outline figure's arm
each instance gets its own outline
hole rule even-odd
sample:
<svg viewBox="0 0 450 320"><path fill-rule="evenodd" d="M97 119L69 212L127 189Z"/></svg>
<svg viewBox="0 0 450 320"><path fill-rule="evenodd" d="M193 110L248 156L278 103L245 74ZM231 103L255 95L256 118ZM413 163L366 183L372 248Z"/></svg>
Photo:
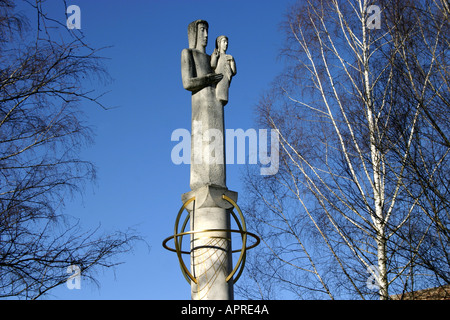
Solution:
<svg viewBox="0 0 450 320"><path fill-rule="evenodd" d="M191 52L187 49L183 49L181 57L181 67L183 87L187 90L194 92L198 91L207 86L214 84L218 82L223 78L223 74L217 74L213 73L205 75L206 76L197 77L194 61Z"/></svg>
<svg viewBox="0 0 450 320"><path fill-rule="evenodd" d="M227 55L227 58L230 64L230 67L232 72L232 76L235 76L237 72L236 65L234 58L231 55Z"/></svg>
<svg viewBox="0 0 450 320"><path fill-rule="evenodd" d="M211 56L211 67L214 71L216 69L219 56L219 53L217 49L214 49L214 50Z"/></svg>

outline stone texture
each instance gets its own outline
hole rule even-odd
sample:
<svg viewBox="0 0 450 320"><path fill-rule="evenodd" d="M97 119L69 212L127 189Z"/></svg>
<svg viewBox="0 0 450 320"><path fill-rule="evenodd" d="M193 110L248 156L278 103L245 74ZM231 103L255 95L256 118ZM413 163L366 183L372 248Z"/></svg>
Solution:
<svg viewBox="0 0 450 320"><path fill-rule="evenodd" d="M233 72L230 65L231 57L226 55L223 49L216 56L214 69L211 64L211 57L205 52L208 39L209 24L203 20L197 20L188 25L189 48L183 50L181 54L181 70L183 87L192 93L192 115L190 185L191 191L182 195L183 203L195 196L195 200L187 208L190 215L190 230L195 232L191 237L191 272L198 282L191 282L191 293L192 299L223 300L233 300L233 282L225 280L232 270L231 236L229 231L204 231L212 229L230 230L230 211L233 206L222 198L224 194L237 202L237 193L227 189L226 180L224 130L224 106L228 100L228 88ZM217 86L223 79L227 80L221 86L222 94L217 95Z"/></svg>

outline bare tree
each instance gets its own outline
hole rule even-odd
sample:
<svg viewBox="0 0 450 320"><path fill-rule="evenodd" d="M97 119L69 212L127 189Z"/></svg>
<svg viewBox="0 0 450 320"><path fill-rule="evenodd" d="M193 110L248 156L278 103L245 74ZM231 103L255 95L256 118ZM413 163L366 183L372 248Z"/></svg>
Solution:
<svg viewBox="0 0 450 320"><path fill-rule="evenodd" d="M58 27L63 24L46 15L44 1L25 2L34 12L34 24L24 15L16 14L14 1L0 0L0 297L38 298L56 286L65 282L68 277L66 270L69 265L78 265L85 278L90 278L95 266L112 266L117 263L114 257L131 249L131 244L138 238L129 231L97 236L97 231L83 231L78 223L61 214L65 200L75 192L82 191L85 184L95 178L95 168L90 162L79 159L79 150L91 141L92 132L84 123L80 103L91 102L101 106L98 97L91 96L92 92L83 89L83 82L90 78L107 76L96 51L85 44L81 34L64 30L65 34L58 33Z"/></svg>
<svg viewBox="0 0 450 320"><path fill-rule="evenodd" d="M414 2L392 8L386 5L385 15L387 23L392 26L391 31L393 45L398 61L395 66L401 80L397 82L408 105L418 105L420 114L409 157L405 161L405 172L402 184L409 186L404 189L416 203L419 209L418 213L410 217L409 226L399 233L410 247L404 251L412 257L410 264L417 269L416 273L430 273L436 278L435 285L448 284L450 279L449 232L450 221L449 208L449 165L448 154L450 146L449 139L450 122L447 116L450 112L449 77L449 62L448 57L450 24L447 1L426 1L414 6ZM400 142L394 150L400 153L404 148ZM414 291L414 281L411 281L409 291Z"/></svg>
<svg viewBox="0 0 450 320"><path fill-rule="evenodd" d="M425 254L431 250L440 257L433 267L442 271L442 257L448 258L448 129L448 57L448 20L440 18L446 14L441 1L315 1L301 1L291 8L284 26L287 36L286 46L282 52L287 64L285 72L275 80L273 88L259 103L260 124L279 130L282 154L279 173L272 177L259 177L249 174L247 181L251 196L247 210L265 246L253 265L264 264L253 277L277 282L284 288L303 298L324 298L351 297L388 299L390 293L428 285L437 277L442 281L446 278L435 273L431 276L424 275L424 270L432 270L431 266L426 267ZM425 24L425 18L433 18L433 24Z"/></svg>

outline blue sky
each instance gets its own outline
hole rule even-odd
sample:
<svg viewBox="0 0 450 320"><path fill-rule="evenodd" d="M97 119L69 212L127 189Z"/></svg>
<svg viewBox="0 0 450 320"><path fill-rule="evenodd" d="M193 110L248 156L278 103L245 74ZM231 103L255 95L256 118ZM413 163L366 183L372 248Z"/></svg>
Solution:
<svg viewBox="0 0 450 320"><path fill-rule="evenodd" d="M171 141L171 133L178 128L190 129L191 109L189 92L183 89L181 81L180 62L181 51L188 46L187 25L197 19L207 20L210 26L207 53L212 53L216 36L224 34L229 37L228 53L235 57L238 72L231 85L229 102L225 111L225 128L247 130L254 127L254 108L260 96L283 66L276 60L283 38L279 26L291 0L230 0L226 1L180 0L123 1L89 0L71 0L66 5L78 5L81 10L81 27L88 43L95 48L113 46L102 51L109 74L114 81L96 89L110 92L101 100L105 105L118 107L107 111L93 105L87 105L84 109L95 132L95 143L83 152L82 158L93 162L98 170L97 184L86 188L84 195L67 204L65 213L77 217L85 228L96 228L100 223L102 233L132 227L145 238L151 249L138 243L133 252L119 257L124 263L112 269L107 269L96 274L99 288L81 278L81 290L70 290L63 286L51 292L50 299L190 299L190 288L181 273L175 253L165 250L161 244L162 240L171 235L176 215L181 205L181 195L189 190L189 165L174 165L171 160L171 150L178 143ZM242 194L240 175L243 165L227 166L227 187ZM57 1L47 1L51 15L65 22L64 6Z"/></svg>

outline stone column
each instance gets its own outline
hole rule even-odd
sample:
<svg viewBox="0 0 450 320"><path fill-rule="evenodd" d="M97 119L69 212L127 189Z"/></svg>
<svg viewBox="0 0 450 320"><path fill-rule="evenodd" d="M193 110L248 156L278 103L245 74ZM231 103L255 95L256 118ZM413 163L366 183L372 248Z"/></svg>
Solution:
<svg viewBox="0 0 450 320"><path fill-rule="evenodd" d="M195 200L187 208L190 215L190 229L195 232L191 235L191 272L197 282L191 281L191 296L193 300L233 300L233 284L232 280L226 281L233 268L231 249L231 236L230 232L224 231L206 231L209 230L230 230L230 212L232 205L223 199L221 195L225 195L237 202L237 193L221 187L213 186L205 186L184 194L182 197L183 203L195 196Z"/></svg>
<svg viewBox="0 0 450 320"><path fill-rule="evenodd" d="M228 190L226 186L226 170L224 132L224 105L228 102L217 98L216 91L216 86L224 77L223 71L224 61L234 61L230 56L225 54L226 48L220 48L215 55L216 63L211 63L211 56L206 53L206 48L208 40L209 24L203 20L196 20L189 24L188 29L189 48L183 49L181 56L181 70L183 87L192 93L192 120L190 183L191 191L182 196L183 203L195 196L195 201L191 202L187 209L190 215L191 247L191 273L195 279L191 285L191 291L192 299L223 300L233 299L233 289L232 280L225 281L232 270L231 234L226 230L230 230L230 211L233 206L222 198L224 194L237 202L237 193ZM227 87L235 71L227 76ZM216 231L207 231L212 229Z"/></svg>

